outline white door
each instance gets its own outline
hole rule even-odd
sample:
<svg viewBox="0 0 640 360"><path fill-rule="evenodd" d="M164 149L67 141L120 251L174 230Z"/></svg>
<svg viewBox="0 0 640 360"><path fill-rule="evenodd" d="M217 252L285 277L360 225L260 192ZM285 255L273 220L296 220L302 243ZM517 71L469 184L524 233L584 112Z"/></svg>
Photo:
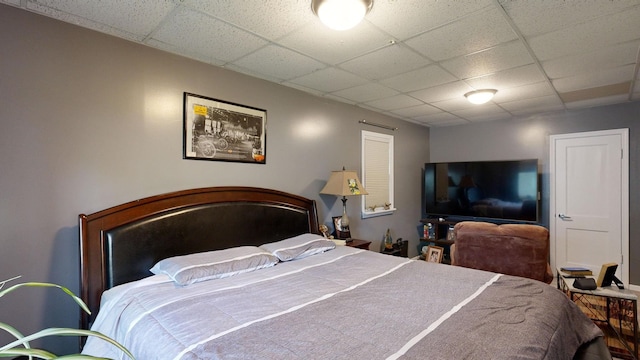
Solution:
<svg viewBox="0 0 640 360"><path fill-rule="evenodd" d="M551 263L554 268L564 266L580 266L589 267L597 276L603 263L612 262L619 264L617 275L628 287L628 238L628 129L613 130L550 136L550 211Z"/></svg>

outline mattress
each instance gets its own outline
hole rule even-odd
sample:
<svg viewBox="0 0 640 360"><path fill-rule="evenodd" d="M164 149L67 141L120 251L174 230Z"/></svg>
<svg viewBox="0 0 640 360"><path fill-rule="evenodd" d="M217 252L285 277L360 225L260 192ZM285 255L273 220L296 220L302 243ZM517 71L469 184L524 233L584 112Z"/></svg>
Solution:
<svg viewBox="0 0 640 360"><path fill-rule="evenodd" d="M571 359L579 346L601 335L601 331L560 291L540 281L386 255L339 245L333 250L250 272L184 286L175 285L166 275L156 275L107 290L102 297L101 309L92 328L118 340L139 359L513 359ZM97 338L89 338L82 353L125 360L125 355L111 345Z"/></svg>

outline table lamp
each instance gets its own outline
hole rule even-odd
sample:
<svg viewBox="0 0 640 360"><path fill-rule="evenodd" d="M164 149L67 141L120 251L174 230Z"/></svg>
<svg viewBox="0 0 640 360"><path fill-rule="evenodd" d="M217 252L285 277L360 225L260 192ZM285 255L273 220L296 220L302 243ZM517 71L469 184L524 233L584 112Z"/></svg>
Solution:
<svg viewBox="0 0 640 360"><path fill-rule="evenodd" d="M341 220L341 226L344 228L349 226L349 219L347 215L346 204L347 200L346 196L367 195L368 193L362 185L355 171L346 170L344 168L340 171L333 171L327 183L321 191L320 194L325 194L342 196L343 208L343 212Z"/></svg>

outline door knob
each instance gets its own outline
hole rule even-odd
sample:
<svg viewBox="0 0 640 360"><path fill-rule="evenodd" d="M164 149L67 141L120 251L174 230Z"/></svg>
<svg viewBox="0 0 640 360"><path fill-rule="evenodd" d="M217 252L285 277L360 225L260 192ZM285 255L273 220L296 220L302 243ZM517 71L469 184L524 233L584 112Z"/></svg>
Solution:
<svg viewBox="0 0 640 360"><path fill-rule="evenodd" d="M558 214L558 217L563 220L566 221L571 221L572 219L571 217L566 215L562 213Z"/></svg>

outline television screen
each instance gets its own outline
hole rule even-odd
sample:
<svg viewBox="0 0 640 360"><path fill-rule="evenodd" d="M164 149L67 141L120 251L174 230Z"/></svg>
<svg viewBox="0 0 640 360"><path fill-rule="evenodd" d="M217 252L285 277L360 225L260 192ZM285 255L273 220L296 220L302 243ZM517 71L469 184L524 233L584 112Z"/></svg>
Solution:
<svg viewBox="0 0 640 360"><path fill-rule="evenodd" d="M428 217L451 217L457 219L475 218L521 222L538 222L538 162L535 158L527 160L430 163L425 164L424 181L424 199L425 209Z"/></svg>

